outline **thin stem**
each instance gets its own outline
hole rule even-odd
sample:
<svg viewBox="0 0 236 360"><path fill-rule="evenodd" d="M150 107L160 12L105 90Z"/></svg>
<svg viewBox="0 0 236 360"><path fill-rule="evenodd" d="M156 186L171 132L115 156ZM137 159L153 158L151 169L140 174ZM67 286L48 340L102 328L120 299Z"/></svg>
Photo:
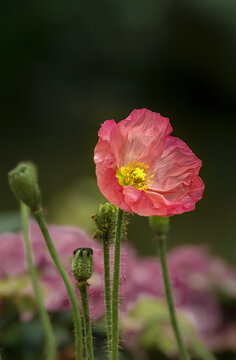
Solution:
<svg viewBox="0 0 236 360"><path fill-rule="evenodd" d="M108 351L109 359L111 355L112 337L112 321L111 300L111 291L110 270L110 261L109 244L109 240L107 236L103 236L103 245L104 265L104 280L105 294L106 314L106 327L107 337Z"/></svg>
<svg viewBox="0 0 236 360"><path fill-rule="evenodd" d="M177 343L178 345L180 357L181 360L190 360L190 357L185 347L177 319L174 303L170 280L168 272L168 270L166 258L166 239L165 235L161 235L163 236L158 236L157 240L159 248L159 254L161 262L163 279L164 283L166 296L168 305L171 322Z"/></svg>
<svg viewBox="0 0 236 360"><path fill-rule="evenodd" d="M118 354L119 322L119 313L118 309L119 301L119 289L120 267L120 253L122 233L123 212L124 211L118 208L117 212L116 227L115 239L114 258L113 284L112 293L112 360L118 360Z"/></svg>
<svg viewBox="0 0 236 360"><path fill-rule="evenodd" d="M48 249L63 280L65 285L71 302L74 319L75 334L76 350L76 360L83 360L83 351L82 334L81 317L76 296L74 290L67 273L54 246L53 242L51 238L47 227L42 208L39 209L33 213L33 214L40 228L46 242Z"/></svg>
<svg viewBox="0 0 236 360"><path fill-rule="evenodd" d="M38 308L39 313L44 330L47 344L47 360L54 360L56 357L56 351L55 340L51 323L47 312L45 309L42 295L39 284L36 270L33 261L32 255L31 246L28 233L28 226L29 210L27 206L21 203L21 208L22 226L24 237L24 241L25 245L27 262L30 276L34 291Z"/></svg>
<svg viewBox="0 0 236 360"><path fill-rule="evenodd" d="M78 283L78 287L79 287L82 305L82 309L84 324L85 348L86 346L86 359L89 360L94 360L93 346L92 333L91 321L90 317L89 306L88 296L87 287L88 286L86 282L82 282L84 283Z"/></svg>

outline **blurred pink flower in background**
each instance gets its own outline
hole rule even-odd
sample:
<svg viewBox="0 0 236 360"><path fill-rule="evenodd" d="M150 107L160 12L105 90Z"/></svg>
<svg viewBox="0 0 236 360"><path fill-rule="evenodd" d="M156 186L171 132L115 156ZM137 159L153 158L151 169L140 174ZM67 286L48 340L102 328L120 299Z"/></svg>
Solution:
<svg viewBox="0 0 236 360"><path fill-rule="evenodd" d="M171 275L173 286L175 290L175 295L176 305L180 308L191 313L197 328L202 335L206 335L210 331L215 331L220 324L221 318L220 310L217 301L213 295L213 286L210 274L210 269L212 261L211 257L203 247L195 246L182 246L170 252L168 258L169 270Z"/></svg>
<svg viewBox="0 0 236 360"><path fill-rule="evenodd" d="M128 212L146 216L158 215L163 216L169 216L193 210L197 201L201 199L204 189L204 185L198 174L201 166L201 162L183 141L170 135L172 128L168 119L146 109L135 110L124 120L116 124L114 120L105 121L99 131L99 141L95 148L94 160L96 165L96 172L98 185L102 193L111 203Z"/></svg>
<svg viewBox="0 0 236 360"><path fill-rule="evenodd" d="M168 256L168 263L175 300L176 305L179 310L188 317L190 322L193 324L199 335L214 350L220 350L227 348L232 350L236 349L233 334L235 334L236 326L236 319L230 317L225 324L225 315L221 305L221 296L229 297L236 300L236 269L228 265L222 260L209 254L205 247L188 245L178 247L171 251ZM160 266L158 260L154 258L137 259L130 249L128 257L127 274L127 281L124 320L126 316L126 312L131 310L141 299L150 298L165 299ZM133 342L136 333L132 331ZM223 341L215 341L220 338L221 333ZM138 341L138 331L137 329L136 342ZM138 325L133 324L134 328Z"/></svg>
<svg viewBox="0 0 236 360"><path fill-rule="evenodd" d="M90 281L89 294L92 306L91 311L93 319L96 319L104 314L104 305L101 296L103 285L103 260L100 246L86 234L81 230L67 226L57 226L49 225L49 230L55 246L69 275L75 286L75 281L72 277L71 272L71 261L74 249L81 247L92 247L94 254L94 274ZM31 220L29 234L33 251L34 262L38 271L41 287L44 295L45 305L48 311L60 311L70 307L68 296L63 282L54 264L46 247L45 242L36 223ZM27 273L27 265L24 246L23 237L22 233L5 233L0 236L0 278L9 284L12 289L12 283L16 281L14 277L22 278L22 275ZM28 278L27 285L22 288L22 296L26 295L34 298L31 284ZM1 295L4 297L5 286ZM16 286L15 292L19 288ZM92 305L96 302L96 306Z"/></svg>
<svg viewBox="0 0 236 360"><path fill-rule="evenodd" d="M225 346L236 349L233 341L236 327L235 320L231 317L226 320L221 304L222 297L236 299L236 270L220 259L210 255L206 248L198 246L180 246L171 251L168 256L169 269L177 308L188 317L200 336L215 350ZM164 301L164 292L160 266L157 258L138 258L131 246L123 244L121 251L121 265L120 288L121 292L120 306L122 319L126 318L131 310L142 299L149 298L158 299ZM56 248L67 270L74 285L76 284L71 275L71 261L74 250L79 247L92 247L94 254L94 273L89 282L89 294L91 314L94 321L103 316L105 311L104 298L103 252L102 247L81 230L67 226L59 226L49 225L49 230ZM20 297L26 296L34 299L33 291L27 271L23 238L21 233L5 233L0 236L0 295L2 299L10 297L18 302ZM30 221L30 239L32 244L34 259L44 297L45 305L48 311L54 312L69 309L70 305L65 287L48 252L43 238L36 223ZM20 309L21 317L24 321L30 320L35 312L35 305L30 309ZM136 323L132 332L132 342L138 341L138 331ZM110 249L111 259L111 274L113 266L113 245ZM223 341L216 341L222 335Z"/></svg>

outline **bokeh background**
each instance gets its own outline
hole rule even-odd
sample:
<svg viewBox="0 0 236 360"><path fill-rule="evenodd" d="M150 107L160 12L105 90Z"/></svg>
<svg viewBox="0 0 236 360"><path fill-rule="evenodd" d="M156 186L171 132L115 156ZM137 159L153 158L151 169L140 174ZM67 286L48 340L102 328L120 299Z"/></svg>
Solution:
<svg viewBox="0 0 236 360"><path fill-rule="evenodd" d="M204 197L193 212L173 218L170 239L171 246L181 242L207 243L214 251L234 260L236 251L235 208L236 183L234 134L235 130L236 65L236 4L234 0L221 1L213 0L155 0L139 1L123 0L111 2L105 0L97 1L45 1L38 2L23 1L9 1L4 3L0 15L1 31L0 38L1 44L0 73L1 132L0 151L1 163L0 186L0 207L1 213L17 210L17 205L8 187L6 174L20 160L32 160L39 166L40 182L49 219L53 222L78 224L91 230L90 212L94 212L101 199L96 184L93 160L93 150L98 139L97 132L102 122L107 119L123 120L135 108L145 107L169 117L174 130L173 135L182 138L203 162L201 175L206 185ZM147 245L148 230L145 220L132 218L129 239L136 243L141 253L149 253L154 249ZM1 226L6 226L6 218L2 217ZM145 236L145 249L142 243Z"/></svg>
<svg viewBox="0 0 236 360"><path fill-rule="evenodd" d="M235 201L236 193L235 147L236 93L236 0L170 0L68 1L42 0L38 2L10 0L2 4L0 15L0 44L1 48L0 65L0 117L1 121L0 162L0 232L18 229L20 221L17 204L8 187L7 172L21 160L32 160L38 165L41 187L48 220L55 223L78 225L93 234L94 226L90 218L103 199L96 185L93 151L98 139L97 133L101 123L108 119L123 120L135 108L147 108L169 118L174 129L173 135L183 139L204 163L200 173L206 185L204 197L196 206L196 211L172 218L169 247L184 243L205 244L216 254L235 264L236 253ZM146 218L131 216L128 238L135 246L141 256L155 253L155 246L152 241ZM38 339L30 336L38 326L37 320L8 333L17 338L18 331L31 351ZM14 314L10 307L9 313L14 321ZM26 353L22 358L32 359ZM59 321L67 323L67 317Z"/></svg>

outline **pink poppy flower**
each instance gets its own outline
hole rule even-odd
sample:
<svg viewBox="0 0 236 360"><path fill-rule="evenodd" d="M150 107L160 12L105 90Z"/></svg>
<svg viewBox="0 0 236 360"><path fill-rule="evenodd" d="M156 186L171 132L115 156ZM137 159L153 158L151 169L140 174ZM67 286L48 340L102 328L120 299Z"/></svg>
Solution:
<svg viewBox="0 0 236 360"><path fill-rule="evenodd" d="M96 165L96 172L98 185L103 195L113 204L127 212L134 213L144 216L169 216L193 210L197 201L201 199L204 189L204 185L198 174L201 166L201 162L183 141L170 135L172 128L168 119L146 109L135 110L124 120L116 124L114 120L108 120L103 123L99 131L99 141L95 148L94 160Z"/></svg>

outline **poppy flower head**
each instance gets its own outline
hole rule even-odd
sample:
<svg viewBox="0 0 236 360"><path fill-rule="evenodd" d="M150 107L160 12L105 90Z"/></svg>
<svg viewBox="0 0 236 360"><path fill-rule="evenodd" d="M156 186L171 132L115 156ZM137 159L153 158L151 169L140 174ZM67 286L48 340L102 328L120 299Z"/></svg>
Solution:
<svg viewBox="0 0 236 360"><path fill-rule="evenodd" d="M135 110L124 120L116 124L114 120L105 121L99 131L99 141L95 148L94 160L96 165L96 173L99 188L105 197L113 204L125 211L145 216L157 215L162 216L169 216L193 210L196 202L203 196L204 185L198 174L201 166L201 162L183 141L170 135L172 128L168 119L146 109Z"/></svg>
<svg viewBox="0 0 236 360"><path fill-rule="evenodd" d="M116 170L116 176L120 185L125 186L131 186L135 187L140 190L146 191L153 182L151 179L152 179L154 175L149 175L149 171L148 170L149 166L148 165L144 165L144 163L135 163L135 161L131 161L130 163L125 166L121 166L121 168Z"/></svg>

